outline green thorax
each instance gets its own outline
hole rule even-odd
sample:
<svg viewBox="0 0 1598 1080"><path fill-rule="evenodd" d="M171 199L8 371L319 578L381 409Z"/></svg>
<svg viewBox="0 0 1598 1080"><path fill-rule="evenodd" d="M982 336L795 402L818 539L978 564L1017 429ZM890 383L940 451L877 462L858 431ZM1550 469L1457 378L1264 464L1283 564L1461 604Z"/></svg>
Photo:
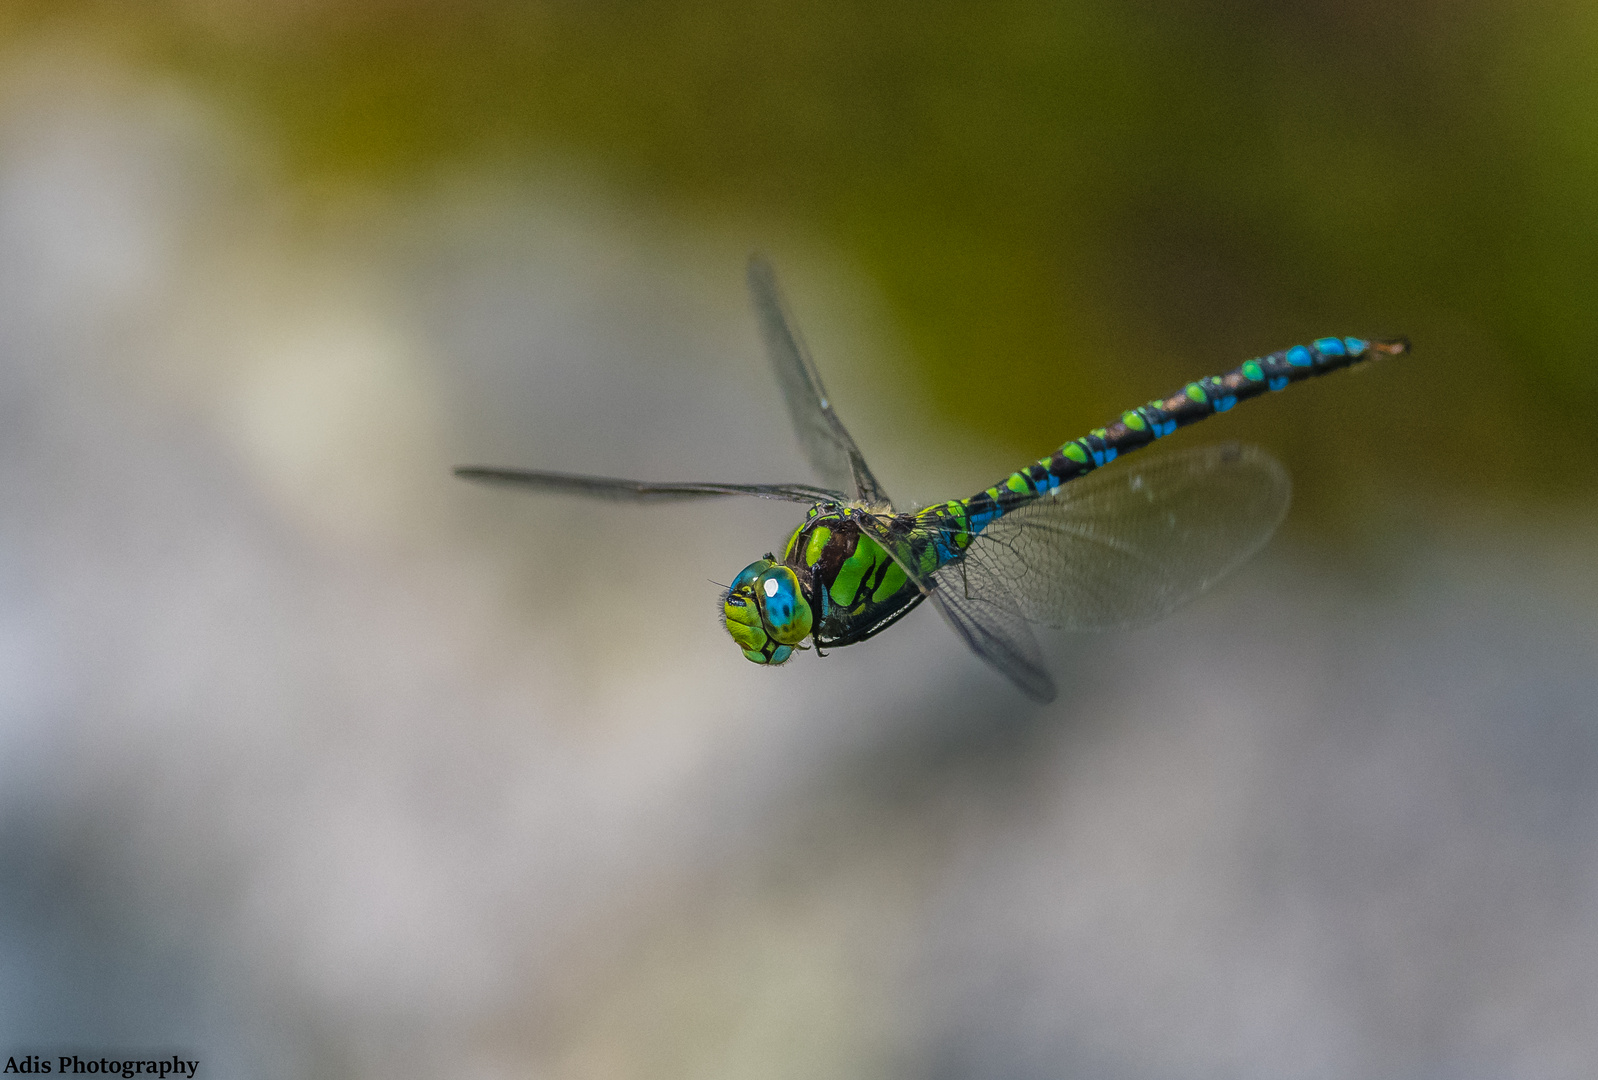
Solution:
<svg viewBox="0 0 1598 1080"><path fill-rule="evenodd" d="M869 638L902 616L923 598L917 588L908 580L902 568L840 508L819 506L812 508L804 523L793 533L784 550L782 562L796 571L816 619L813 636L820 647L839 647Z"/></svg>

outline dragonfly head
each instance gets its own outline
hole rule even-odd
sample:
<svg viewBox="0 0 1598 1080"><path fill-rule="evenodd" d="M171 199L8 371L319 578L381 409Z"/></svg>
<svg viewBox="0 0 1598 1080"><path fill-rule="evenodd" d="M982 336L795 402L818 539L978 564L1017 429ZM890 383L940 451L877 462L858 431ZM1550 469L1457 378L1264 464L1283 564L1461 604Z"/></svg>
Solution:
<svg viewBox="0 0 1598 1080"><path fill-rule="evenodd" d="M797 575L791 568L777 563L770 554L739 572L723 598L723 612L725 628L750 661L762 664L781 664L791 657L793 650L812 630L811 607L804 598Z"/></svg>

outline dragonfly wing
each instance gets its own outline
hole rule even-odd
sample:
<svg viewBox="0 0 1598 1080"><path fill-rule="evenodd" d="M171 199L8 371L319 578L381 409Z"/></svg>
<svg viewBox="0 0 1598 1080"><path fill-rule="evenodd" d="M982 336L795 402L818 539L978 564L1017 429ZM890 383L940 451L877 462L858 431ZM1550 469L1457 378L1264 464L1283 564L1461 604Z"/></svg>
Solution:
<svg viewBox="0 0 1598 1080"><path fill-rule="evenodd" d="M573 494L616 501L657 501L743 495L808 504L845 501L842 493L804 485L754 485L707 483L653 483L633 480L549 472L462 465L454 470L456 476L480 482L517 486L555 493Z"/></svg>
<svg viewBox="0 0 1598 1080"><path fill-rule="evenodd" d="M966 565L963 561L935 572L931 600L952 628L975 653L1013 681L1027 695L1040 702L1053 701L1058 690L1045 667L1039 646L1016 597L1003 582L992 578L990 571L980 564Z"/></svg>
<svg viewBox="0 0 1598 1080"><path fill-rule="evenodd" d="M853 518L884 548L921 592L929 597L950 626L975 653L1013 681L1025 694L1041 702L1052 701L1058 692L1046 668L1039 648L1021 605L1009 585L986 564L962 562L946 566L928 575L921 572L911 546L891 529L880 516L858 511Z"/></svg>
<svg viewBox="0 0 1598 1080"><path fill-rule="evenodd" d="M811 463L827 484L840 487L851 486L857 499L870 505L887 505L889 501L851 437L833 409L817 369L789 317L771 266L757 255L748 262L747 281L764 341L801 447Z"/></svg>
<svg viewBox="0 0 1598 1080"><path fill-rule="evenodd" d="M990 524L971 544L964 559L972 583L1002 585L1029 621L1075 630L1125 628L1150 623L1193 599L1232 572L1263 546L1285 516L1292 488L1284 467L1257 448L1225 445L1195 449L1096 471Z"/></svg>
<svg viewBox="0 0 1598 1080"><path fill-rule="evenodd" d="M1038 701L1051 701L1056 692L1028 623L1032 622L1079 630L1134 626L1153 621L1205 591L1261 548L1282 520L1290 499L1290 483L1284 467L1259 449L1227 445L1175 453L1127 467L1097 471L993 522L971 543L963 558L928 575L920 573L912 544L880 517L862 512L854 516L936 606L959 636L978 654Z"/></svg>

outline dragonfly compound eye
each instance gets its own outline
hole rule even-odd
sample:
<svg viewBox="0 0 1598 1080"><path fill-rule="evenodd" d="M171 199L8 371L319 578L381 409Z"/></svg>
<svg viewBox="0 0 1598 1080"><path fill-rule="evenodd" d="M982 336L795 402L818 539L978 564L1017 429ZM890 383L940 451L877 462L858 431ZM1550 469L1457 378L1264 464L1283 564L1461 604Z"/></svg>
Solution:
<svg viewBox="0 0 1598 1080"><path fill-rule="evenodd" d="M798 579L793 570L785 566L775 565L761 573L755 581L755 599L760 608L765 629L769 636L782 645L795 646L811 633L812 625L812 613L800 590Z"/></svg>
<svg viewBox="0 0 1598 1080"><path fill-rule="evenodd" d="M781 664L792 655L792 647L809 634L811 627L810 609L799 592L797 579L791 570L763 558L745 568L734 580L723 600L724 625L749 661L764 664Z"/></svg>

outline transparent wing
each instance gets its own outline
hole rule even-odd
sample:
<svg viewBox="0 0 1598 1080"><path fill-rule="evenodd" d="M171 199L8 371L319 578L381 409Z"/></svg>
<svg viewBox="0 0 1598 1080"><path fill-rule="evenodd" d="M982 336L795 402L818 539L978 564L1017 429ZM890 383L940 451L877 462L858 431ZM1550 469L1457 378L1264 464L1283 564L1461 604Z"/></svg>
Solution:
<svg viewBox="0 0 1598 1080"><path fill-rule="evenodd" d="M963 561L934 572L931 600L953 629L975 653L1013 681L1025 694L1040 702L1053 701L1058 690L1044 665L1043 657L1018 600L1006 584L983 565Z"/></svg>
<svg viewBox="0 0 1598 1080"><path fill-rule="evenodd" d="M703 483L652 483L632 480L548 472L473 466L455 467L454 475L474 481L524 487L543 491L622 501L655 501L741 495L811 504L823 501L845 501L842 493L804 485L754 485Z"/></svg>
<svg viewBox="0 0 1598 1080"><path fill-rule="evenodd" d="M1015 683L1027 696L1044 703L1053 700L1057 692L1054 682L1046 670L1040 650L1018 600L1005 581L984 564L961 562L947 566L929 575L922 574L906 538L895 534L883 517L858 511L853 518L883 547L924 595L928 597L960 638L979 656Z"/></svg>
<svg viewBox="0 0 1598 1080"><path fill-rule="evenodd" d="M1150 623L1196 597L1233 571L1263 546L1285 516L1292 488L1284 467L1257 448L1224 445L1194 449L1096 471L1060 487L1054 496L1037 501L994 522L972 543L966 555L967 577L975 590L1001 589L1028 621L1075 630L1123 628Z"/></svg>
<svg viewBox="0 0 1598 1080"><path fill-rule="evenodd" d="M1051 701L1056 693L1029 622L1080 630L1135 626L1158 619L1211 587L1261 548L1284 517L1291 496L1287 472L1270 456L1254 448L1225 445L1185 451L1094 472L989 525L971 544L964 558L925 576L918 570L912 546L881 517L859 512L854 519L883 546L971 648L1035 700Z"/></svg>
<svg viewBox="0 0 1598 1080"><path fill-rule="evenodd" d="M758 256L752 256L747 269L748 284L764 341L798 438L805 455L827 484L839 487L851 486L858 499L870 505L886 505L890 502L833 409L815 365L789 319L771 266Z"/></svg>

